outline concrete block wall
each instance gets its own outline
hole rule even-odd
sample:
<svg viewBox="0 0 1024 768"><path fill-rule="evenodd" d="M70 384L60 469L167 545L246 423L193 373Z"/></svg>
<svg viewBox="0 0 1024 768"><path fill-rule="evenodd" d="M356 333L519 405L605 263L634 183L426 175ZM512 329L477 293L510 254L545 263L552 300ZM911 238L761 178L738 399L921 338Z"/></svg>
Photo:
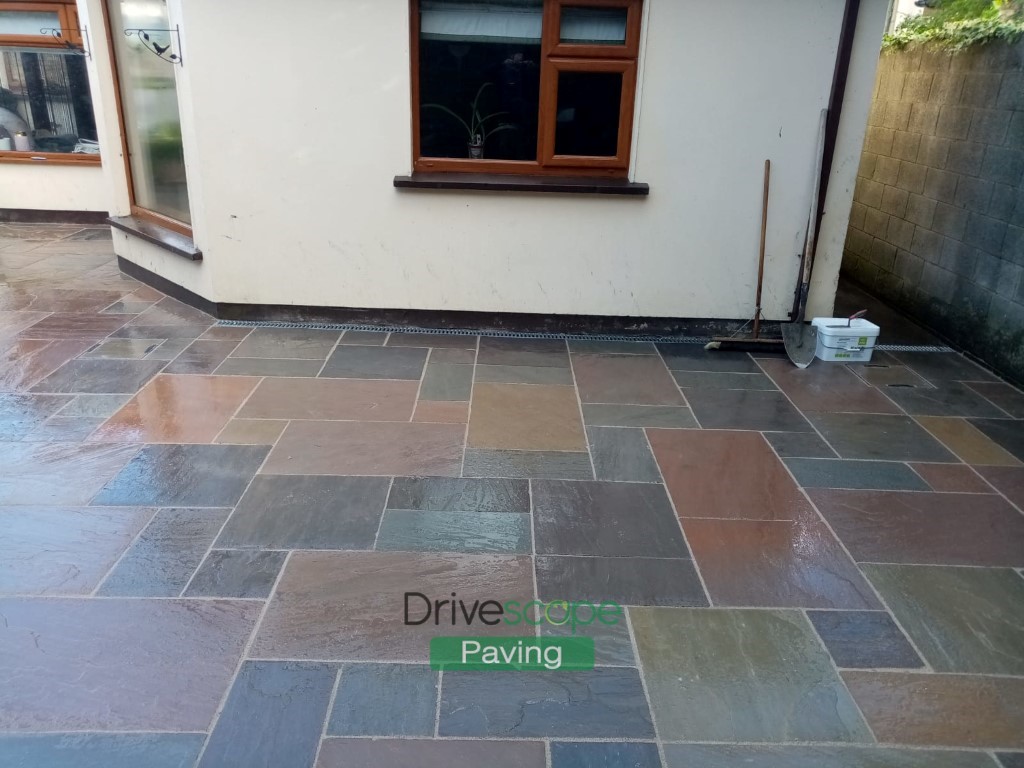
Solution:
<svg viewBox="0 0 1024 768"><path fill-rule="evenodd" d="M918 47L882 54L857 182L843 260L843 272L861 285L1017 381L1024 381L1024 82L1024 44L992 44L958 55Z"/></svg>

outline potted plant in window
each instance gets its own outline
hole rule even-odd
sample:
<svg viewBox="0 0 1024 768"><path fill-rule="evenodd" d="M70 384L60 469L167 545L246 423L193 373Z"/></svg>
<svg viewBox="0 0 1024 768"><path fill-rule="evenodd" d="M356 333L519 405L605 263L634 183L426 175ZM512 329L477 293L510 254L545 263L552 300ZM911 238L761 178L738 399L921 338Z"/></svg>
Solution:
<svg viewBox="0 0 1024 768"><path fill-rule="evenodd" d="M482 116L480 109L480 102L484 91L493 83L487 82L479 88L470 106L469 117L468 121L451 109L441 104L428 103L423 105L423 109L438 109L455 118L467 130L467 147L468 157L472 159L482 159L484 155L484 144L491 135L504 130L514 130L516 126L509 123L501 123L494 125L490 122L500 117L508 114L508 112L497 112Z"/></svg>

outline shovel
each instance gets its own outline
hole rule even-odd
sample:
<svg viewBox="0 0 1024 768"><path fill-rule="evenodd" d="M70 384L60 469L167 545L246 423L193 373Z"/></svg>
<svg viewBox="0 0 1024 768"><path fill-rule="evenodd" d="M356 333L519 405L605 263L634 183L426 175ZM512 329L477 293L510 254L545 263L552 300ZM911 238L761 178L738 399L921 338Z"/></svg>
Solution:
<svg viewBox="0 0 1024 768"><path fill-rule="evenodd" d="M786 353L793 364L802 369L806 368L814 359L816 349L817 337L816 329L804 322L816 242L815 222L819 195L826 121L828 110L823 108L820 115L816 154L816 165L813 178L812 194L800 272L797 285L797 309L792 321L781 326Z"/></svg>

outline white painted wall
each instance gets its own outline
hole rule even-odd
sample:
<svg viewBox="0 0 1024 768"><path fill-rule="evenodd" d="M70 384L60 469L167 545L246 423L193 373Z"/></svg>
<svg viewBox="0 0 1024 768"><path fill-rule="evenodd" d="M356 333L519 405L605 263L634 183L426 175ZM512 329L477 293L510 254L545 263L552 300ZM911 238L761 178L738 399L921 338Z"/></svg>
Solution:
<svg viewBox="0 0 1024 768"><path fill-rule="evenodd" d="M652 185L649 199L495 193L400 191L392 187L392 176L409 172L411 163L408 9L407 0L304 0L300 18L293 5L269 0L171 0L172 21L183 26L185 66L178 71L195 237L206 258L199 267L137 243L118 252L217 302L726 318L748 317L753 304L763 159L774 161L764 305L769 318L783 319L790 304L807 219L818 112L827 103L843 5L839 0L647 1L632 178ZM865 0L816 271L811 312L830 311L887 5L886 0Z"/></svg>
<svg viewBox="0 0 1024 768"><path fill-rule="evenodd" d="M13 163L0 163L0 208L44 210L107 211L110 197L108 185L101 167L86 165L50 165L40 162L35 164Z"/></svg>

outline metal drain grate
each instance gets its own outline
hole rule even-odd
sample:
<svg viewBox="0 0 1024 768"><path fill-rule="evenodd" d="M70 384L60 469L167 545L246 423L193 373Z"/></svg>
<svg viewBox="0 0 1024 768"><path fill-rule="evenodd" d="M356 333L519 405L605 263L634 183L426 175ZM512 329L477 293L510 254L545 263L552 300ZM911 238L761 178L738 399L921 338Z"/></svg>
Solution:
<svg viewBox="0 0 1024 768"><path fill-rule="evenodd" d="M587 341L606 341L648 343L660 343L707 344L711 339L706 336L686 336L603 334L522 332L495 330L445 329L336 323L310 323L279 321L255 321L219 320L216 325L227 327L284 328L341 331L363 331L456 336L483 336L505 338ZM889 352L953 352L952 348L942 345L913 345L879 344L874 349Z"/></svg>

